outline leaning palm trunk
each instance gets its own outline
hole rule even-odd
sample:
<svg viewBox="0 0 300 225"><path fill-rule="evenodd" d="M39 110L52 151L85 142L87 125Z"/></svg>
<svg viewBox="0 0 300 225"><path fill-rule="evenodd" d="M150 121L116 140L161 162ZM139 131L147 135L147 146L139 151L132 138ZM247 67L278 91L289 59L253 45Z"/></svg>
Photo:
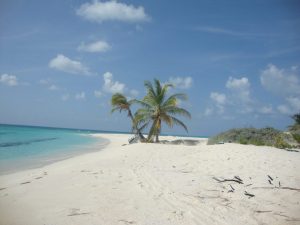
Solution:
<svg viewBox="0 0 300 225"><path fill-rule="evenodd" d="M133 126L136 131L136 132L138 135L141 141L145 141L146 139L141 132L141 129L138 128L134 120L134 118L130 109L128 111L128 116L131 118Z"/></svg>

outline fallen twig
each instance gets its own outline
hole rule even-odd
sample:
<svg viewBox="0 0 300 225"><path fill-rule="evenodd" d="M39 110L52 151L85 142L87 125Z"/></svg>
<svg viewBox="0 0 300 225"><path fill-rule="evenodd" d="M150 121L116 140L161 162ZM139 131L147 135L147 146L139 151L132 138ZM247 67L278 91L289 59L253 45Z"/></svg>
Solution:
<svg viewBox="0 0 300 225"><path fill-rule="evenodd" d="M221 183L224 182L231 182L229 181L240 183L238 184L243 184L243 182L237 179L224 179L222 180L215 177L213 177L213 179Z"/></svg>
<svg viewBox="0 0 300 225"><path fill-rule="evenodd" d="M273 212L270 210L258 210L254 212L258 213L264 213Z"/></svg>
<svg viewBox="0 0 300 225"><path fill-rule="evenodd" d="M238 176L234 176L234 178L236 178L238 180L242 182L242 179Z"/></svg>
<svg viewBox="0 0 300 225"><path fill-rule="evenodd" d="M230 192L234 192L235 189L233 188L231 184L228 185L231 187L231 190L228 191L228 194Z"/></svg>
<svg viewBox="0 0 300 225"><path fill-rule="evenodd" d="M243 193L248 196L250 197L248 198L251 198L255 196L254 194L251 194L246 191Z"/></svg>
<svg viewBox="0 0 300 225"><path fill-rule="evenodd" d="M268 180L269 183L272 184L271 180Z"/></svg>

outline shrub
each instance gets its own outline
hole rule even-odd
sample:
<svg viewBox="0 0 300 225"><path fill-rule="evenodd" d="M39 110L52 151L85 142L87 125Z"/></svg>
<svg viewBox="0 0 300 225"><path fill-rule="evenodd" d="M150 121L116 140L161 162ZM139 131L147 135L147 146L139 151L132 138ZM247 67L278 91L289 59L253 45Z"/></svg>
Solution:
<svg viewBox="0 0 300 225"><path fill-rule="evenodd" d="M298 143L300 144L300 134L293 133L292 135L293 137L297 142Z"/></svg>
<svg viewBox="0 0 300 225"><path fill-rule="evenodd" d="M229 130L220 134L209 139L208 144L216 144L220 142L230 142L242 144L250 144L258 146L273 146L279 148L291 148L291 145L288 143L292 143L293 138L291 134L287 134L275 129L270 127L259 129L251 128L233 129ZM300 133L296 138L300 139Z"/></svg>
<svg viewBox="0 0 300 225"><path fill-rule="evenodd" d="M282 136L278 135L276 139L274 147L278 148L283 149L291 148L292 146L287 143L283 140Z"/></svg>

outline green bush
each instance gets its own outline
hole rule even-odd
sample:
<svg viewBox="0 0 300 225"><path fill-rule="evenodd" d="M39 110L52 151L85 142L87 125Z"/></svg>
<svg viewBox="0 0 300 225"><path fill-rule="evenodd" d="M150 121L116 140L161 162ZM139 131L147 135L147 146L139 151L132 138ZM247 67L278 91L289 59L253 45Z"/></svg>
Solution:
<svg viewBox="0 0 300 225"><path fill-rule="evenodd" d="M276 129L269 127L264 128L260 129L251 128L233 129L227 131L219 134L216 136L209 138L208 144L216 144L222 142L229 142L242 144L247 145L245 144L250 144L258 146L273 146L279 148L291 148L290 142L291 144L293 140L293 135L284 133ZM299 143L300 139L300 133L294 137Z"/></svg>
<svg viewBox="0 0 300 225"><path fill-rule="evenodd" d="M248 144L248 141L246 139L242 138L239 140L240 145L241 144L245 144L244 145Z"/></svg>
<svg viewBox="0 0 300 225"><path fill-rule="evenodd" d="M276 139L274 147L278 148L283 149L291 148L292 146L287 143L283 140L282 136L278 135Z"/></svg>
<svg viewBox="0 0 300 225"><path fill-rule="evenodd" d="M298 143L300 144L300 134L297 134L296 133L292 134L293 137L297 142Z"/></svg>

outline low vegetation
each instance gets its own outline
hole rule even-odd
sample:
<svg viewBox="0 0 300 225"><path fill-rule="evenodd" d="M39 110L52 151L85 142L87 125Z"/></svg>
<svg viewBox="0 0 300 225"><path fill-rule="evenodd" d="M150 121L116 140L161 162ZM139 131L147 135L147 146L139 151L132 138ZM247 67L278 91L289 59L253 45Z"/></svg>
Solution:
<svg viewBox="0 0 300 225"><path fill-rule="evenodd" d="M294 121L294 124L290 126L287 132L283 132L279 130L269 127L264 128L260 129L252 128L248 128L232 129L212 137L208 140L208 144L218 144L229 143L250 144L260 146L271 146L283 149L300 148L300 113L294 115L291 117Z"/></svg>
<svg viewBox="0 0 300 225"><path fill-rule="evenodd" d="M208 144L230 143L249 144L259 146L271 146L283 149L295 148L299 146L297 142L292 134L288 132L282 132L276 129L269 127L260 129L252 128L248 128L232 129L228 131L222 133L209 139Z"/></svg>

